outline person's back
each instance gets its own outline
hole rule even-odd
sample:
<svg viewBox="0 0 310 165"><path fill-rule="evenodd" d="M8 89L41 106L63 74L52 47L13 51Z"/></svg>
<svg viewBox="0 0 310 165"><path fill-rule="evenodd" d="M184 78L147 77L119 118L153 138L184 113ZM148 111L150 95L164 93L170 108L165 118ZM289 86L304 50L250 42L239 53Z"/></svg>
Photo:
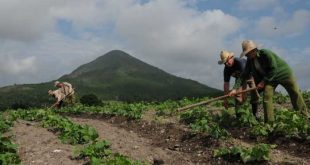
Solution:
<svg viewBox="0 0 310 165"><path fill-rule="evenodd" d="M277 81L286 80L292 73L292 71L288 64L276 54L270 50L266 49L262 49L258 50L258 55L259 55L263 58L261 64L264 70L268 72L274 72L270 74L270 76L266 76L266 80L270 82ZM268 60L268 59L272 59L273 60ZM265 74L267 74L269 75L268 73ZM259 59L258 57L257 59Z"/></svg>
<svg viewBox="0 0 310 165"><path fill-rule="evenodd" d="M73 95L74 94L74 90L71 84L67 82L63 82L62 92L66 95Z"/></svg>
<svg viewBox="0 0 310 165"><path fill-rule="evenodd" d="M62 93L61 89L58 89L53 91L54 97L58 100L56 101L60 101L64 99L65 97L66 96Z"/></svg>
<svg viewBox="0 0 310 165"><path fill-rule="evenodd" d="M232 66L225 66L224 69L224 82L229 82L231 77L238 78L239 78L243 71L244 71L246 63L246 60L245 59L241 59L237 57L233 57L233 59L234 61Z"/></svg>

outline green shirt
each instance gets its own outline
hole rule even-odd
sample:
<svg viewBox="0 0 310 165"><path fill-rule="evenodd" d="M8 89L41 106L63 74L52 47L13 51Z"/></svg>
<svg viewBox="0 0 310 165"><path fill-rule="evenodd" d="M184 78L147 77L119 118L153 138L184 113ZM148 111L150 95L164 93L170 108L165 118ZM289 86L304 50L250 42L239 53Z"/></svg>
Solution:
<svg viewBox="0 0 310 165"><path fill-rule="evenodd" d="M256 83L258 83L263 80L266 82L277 83L278 83L289 78L289 77L292 73L291 69L285 61L279 57L273 52L269 50L265 49L260 49L262 50L258 50L256 58L252 59L248 58L247 61L246 67L244 72L242 75L243 78L246 79L250 78L250 76L253 76ZM256 62L254 61L257 60Z"/></svg>

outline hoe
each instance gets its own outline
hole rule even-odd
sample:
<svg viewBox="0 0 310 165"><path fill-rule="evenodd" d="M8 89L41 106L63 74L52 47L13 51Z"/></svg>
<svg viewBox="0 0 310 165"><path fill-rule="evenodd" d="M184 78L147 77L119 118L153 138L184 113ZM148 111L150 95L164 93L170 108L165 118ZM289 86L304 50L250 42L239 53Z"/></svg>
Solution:
<svg viewBox="0 0 310 165"><path fill-rule="evenodd" d="M221 96L214 98L212 98L212 99L200 102L186 106L182 107L178 109L177 108L177 112L181 112L188 109L202 105L208 104L215 101L224 99L232 96L229 96L228 94L226 95ZM256 93L258 96L257 87L252 87L236 93L233 95L236 95L244 93L251 91L256 90Z"/></svg>

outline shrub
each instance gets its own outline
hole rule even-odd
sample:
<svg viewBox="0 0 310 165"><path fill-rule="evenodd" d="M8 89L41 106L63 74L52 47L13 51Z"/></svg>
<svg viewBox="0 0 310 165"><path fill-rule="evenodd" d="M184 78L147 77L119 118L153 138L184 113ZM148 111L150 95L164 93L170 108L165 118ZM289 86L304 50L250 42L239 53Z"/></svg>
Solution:
<svg viewBox="0 0 310 165"><path fill-rule="evenodd" d="M101 102L95 94L89 94L85 95L80 98L80 102L85 105L92 106L100 105L101 103Z"/></svg>
<svg viewBox="0 0 310 165"><path fill-rule="evenodd" d="M15 110L20 109L27 109L31 107L32 106L28 103L24 102L16 102L12 104L10 108Z"/></svg>

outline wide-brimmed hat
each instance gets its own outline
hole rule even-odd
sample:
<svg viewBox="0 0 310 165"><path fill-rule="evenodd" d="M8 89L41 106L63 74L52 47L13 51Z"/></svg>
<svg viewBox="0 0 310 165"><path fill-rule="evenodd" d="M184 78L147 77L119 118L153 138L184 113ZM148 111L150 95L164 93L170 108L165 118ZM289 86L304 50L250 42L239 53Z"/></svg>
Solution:
<svg viewBox="0 0 310 165"><path fill-rule="evenodd" d="M219 59L218 64L222 64L226 63L228 59L232 58L234 55L234 53L224 50L220 52L220 61Z"/></svg>
<svg viewBox="0 0 310 165"><path fill-rule="evenodd" d="M240 58L241 58L246 55L246 54L252 50L257 48L257 45L253 42L255 41L250 40L246 40L242 42L242 51L243 51L240 56Z"/></svg>
<svg viewBox="0 0 310 165"><path fill-rule="evenodd" d="M54 86L57 86L60 82L59 81L55 81L54 84Z"/></svg>

